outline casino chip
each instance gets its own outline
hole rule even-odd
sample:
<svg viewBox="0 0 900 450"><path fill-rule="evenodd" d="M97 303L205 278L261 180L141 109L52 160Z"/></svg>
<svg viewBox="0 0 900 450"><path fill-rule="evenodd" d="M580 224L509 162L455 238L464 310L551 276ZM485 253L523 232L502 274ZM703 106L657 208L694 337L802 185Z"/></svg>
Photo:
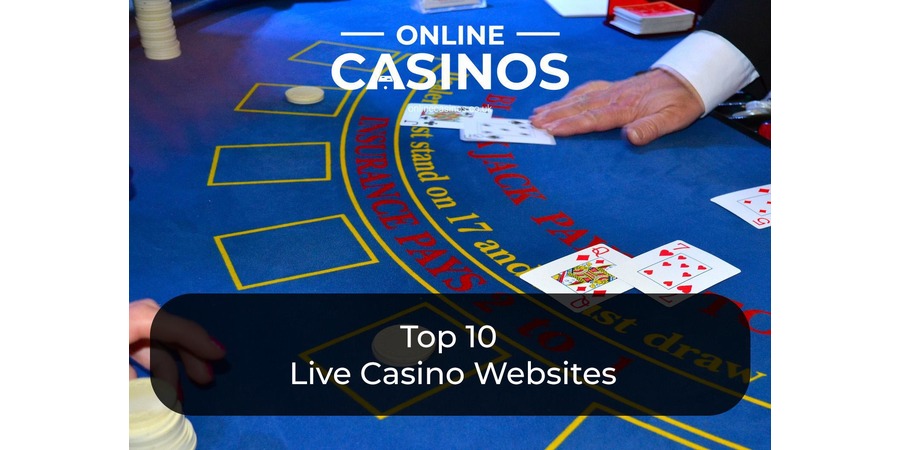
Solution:
<svg viewBox="0 0 900 450"><path fill-rule="evenodd" d="M320 88L312 86L299 86L288 89L285 93L288 102L300 105L308 105L321 102L325 97L324 90Z"/></svg>
<svg viewBox="0 0 900 450"><path fill-rule="evenodd" d="M157 449L192 450L196 448L197 438L191 423L184 416L169 409L158 397L152 386L151 378L145 377L131 380L129 386L129 449ZM167 403L175 397L174 389L161 389L162 385L157 387L160 391L160 395L167 398Z"/></svg>
<svg viewBox="0 0 900 450"><path fill-rule="evenodd" d="M139 31L141 44L144 49L146 58L154 60L163 60L174 59L181 55L180 43L177 39L175 28L172 16L171 2L167 0L134 0L135 16L135 22Z"/></svg>
<svg viewBox="0 0 900 450"><path fill-rule="evenodd" d="M407 330L401 329L401 325L394 325L381 330L374 338L372 342L372 352L376 359L383 364L394 367L407 367L416 365L420 361L425 361L433 352L436 345L427 348L419 345L418 340L418 335L429 330L422 327L410 330L412 335L411 346L407 347Z"/></svg>

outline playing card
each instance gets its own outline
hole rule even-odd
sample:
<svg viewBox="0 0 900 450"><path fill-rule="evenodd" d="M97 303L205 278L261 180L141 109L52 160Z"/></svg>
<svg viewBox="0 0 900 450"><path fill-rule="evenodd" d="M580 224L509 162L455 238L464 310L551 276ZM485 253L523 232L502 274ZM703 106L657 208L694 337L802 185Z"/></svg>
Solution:
<svg viewBox="0 0 900 450"><path fill-rule="evenodd" d="M522 119L489 118L491 119L468 119L463 121L463 125L460 131L460 137L462 141L479 142L529 143L543 145L556 145L555 138L544 130L534 127L529 120Z"/></svg>
<svg viewBox="0 0 900 450"><path fill-rule="evenodd" d="M422 0L422 7L427 9L448 7L455 6L476 4L480 3L480 0Z"/></svg>
<svg viewBox="0 0 900 450"><path fill-rule="evenodd" d="M400 123L401 126L422 126L436 128L441 128L458 129L462 128L462 119L489 119L492 115L492 109L483 107L434 104L416 103L410 103L405 110Z"/></svg>
<svg viewBox="0 0 900 450"><path fill-rule="evenodd" d="M748 223L759 229L771 227L771 185L761 186L742 190L718 196L710 200L730 211Z"/></svg>
<svg viewBox="0 0 900 450"><path fill-rule="evenodd" d="M612 274L668 306L673 306L694 294L699 293L718 283L739 273L740 270L715 256L683 241L675 241L635 257L624 263L609 269Z"/></svg>
<svg viewBox="0 0 900 450"><path fill-rule="evenodd" d="M632 288L632 286L609 273L609 269L629 261L629 257L605 245L601 244L568 255L533 269L521 275L520 278L553 297L573 311L577 312L611 298Z"/></svg>
<svg viewBox="0 0 900 450"><path fill-rule="evenodd" d="M559 15L566 17L603 17L607 16L608 10L608 0L545 0Z"/></svg>

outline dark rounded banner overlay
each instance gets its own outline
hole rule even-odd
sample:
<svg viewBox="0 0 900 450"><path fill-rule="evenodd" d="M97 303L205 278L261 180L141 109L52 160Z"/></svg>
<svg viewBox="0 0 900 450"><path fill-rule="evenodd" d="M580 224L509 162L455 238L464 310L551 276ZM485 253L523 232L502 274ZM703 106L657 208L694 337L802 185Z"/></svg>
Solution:
<svg viewBox="0 0 900 450"><path fill-rule="evenodd" d="M731 300L712 294L694 295L670 308L643 294L621 294L574 314L560 305L577 301L541 295L282 294L199 294L179 296L165 303L152 326L151 370L155 391L179 395L158 395L171 409L190 415L378 415L677 415L715 415L729 410L743 398L751 378L749 328L741 310ZM204 358L202 349L212 343L225 349L225 357L215 360Z"/></svg>

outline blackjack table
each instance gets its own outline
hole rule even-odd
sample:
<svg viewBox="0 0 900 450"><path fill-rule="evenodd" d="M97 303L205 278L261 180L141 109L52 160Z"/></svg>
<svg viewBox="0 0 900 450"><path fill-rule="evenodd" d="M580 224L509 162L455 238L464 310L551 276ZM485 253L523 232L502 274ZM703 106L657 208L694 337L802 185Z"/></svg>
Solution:
<svg viewBox="0 0 900 450"><path fill-rule="evenodd" d="M675 241L690 243L738 268L740 273L710 287L716 306L729 299L742 317L738 324L746 331L748 367L728 367L744 384L731 407L713 414L658 411L627 395L586 387L574 411L543 413L487 410L443 414L438 406L416 414L415 404L453 396L453 387L412 399L392 409L366 408L355 393L331 386L338 397L353 397L361 406L357 414L318 413L314 405L302 415L262 410L213 414L186 412L202 448L767 448L771 440L771 228L758 229L710 200L716 196L771 183L769 143L711 115L643 147L632 146L615 130L555 138L555 145L465 141L456 129L400 124L409 104L472 106L490 110L495 118L528 119L533 110L592 80L620 80L645 70L684 34L637 38L609 27L602 17L563 17L543 0L489 0L486 7L423 14L407 1L203 1L172 4L181 55L170 59L147 58L132 16L129 56L129 293L132 300L151 297L164 305L185 295L214 294L229 300L256 298L303 302L306 296L373 296L391 314L390 295L422 295L428 310L460 326L493 327L507 354L545 366L562 365L567 353L614 347L604 364L620 368L619 379L643 365L671 368L686 356L640 348L640 341L612 344L613 329L597 320L606 302L579 310L547 296L519 276L561 257L602 244L633 257ZM321 343L336 342L360 329L374 331L375 319L356 317L345 326L325 320L315 324ZM324 91L324 99L309 105L286 101L286 89L311 85ZM694 371L712 372L698 362L675 369L676 377L697 381ZM311 349L298 344L296 361L302 363ZM472 61L469 75L460 77L461 61ZM690 309L694 296L669 309Z"/></svg>

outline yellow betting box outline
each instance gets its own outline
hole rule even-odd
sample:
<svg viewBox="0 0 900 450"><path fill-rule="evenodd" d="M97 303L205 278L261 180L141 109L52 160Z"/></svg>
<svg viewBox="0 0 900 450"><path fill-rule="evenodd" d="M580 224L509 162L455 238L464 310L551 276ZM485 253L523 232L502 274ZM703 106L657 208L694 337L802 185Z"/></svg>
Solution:
<svg viewBox="0 0 900 450"><path fill-rule="evenodd" d="M331 67L333 62L334 61L319 61L303 59L298 59L298 57L321 45L328 45L356 49L369 50L378 52L391 54L393 60L402 53L400 51L371 47L370 47L319 40L297 53L288 58L291 61L300 62ZM373 72L375 68L366 68L349 66L345 66L342 68L367 72Z"/></svg>
<svg viewBox="0 0 900 450"><path fill-rule="evenodd" d="M344 214L335 215L288 223L214 236L215 241L233 281L238 290L242 290L294 280L353 268L378 263L377 258ZM370 259L366 261L362 261L310 272L244 285L240 279L226 249L223 241L228 238L295 226L335 219L341 220L355 238Z"/></svg>
<svg viewBox="0 0 900 450"><path fill-rule="evenodd" d="M331 181L331 146L330 142L298 142L296 143L264 144L236 145L220 145L215 148L210 174L208 179L207 186L220 186L243 185L289 183L304 182ZM269 179L262 180L242 181L216 182L215 176L218 165L220 153L224 149L237 149L244 148L248 149L266 147L316 146L314 145L322 146L325 154L324 175L318 178Z"/></svg>
<svg viewBox="0 0 900 450"><path fill-rule="evenodd" d="M692 449L704 449L708 447L665 430L652 424L634 417L625 415L619 411L596 402L592 402L589 406L566 427L545 449L550 450L556 449L596 410L603 410L604 415L613 416L643 429L657 434ZM703 438L732 449L741 450L749 450L744 446L693 427L685 423L666 416L653 416L654 418Z"/></svg>
<svg viewBox="0 0 900 450"><path fill-rule="evenodd" d="M430 310L461 330L465 330L465 326L459 322L429 303L423 303L413 306L388 317L307 350L301 353L300 357L309 364L312 360L311 355L317 352L377 327L387 324L422 308ZM380 420L388 417L403 409L415 404L453 385L449 383L445 383L404 401L384 411L378 409L347 385L335 384L354 400ZM495 344L492 348L500 355L491 361L496 364L510 357L509 353ZM470 378L476 374L476 368L464 373L464 378ZM488 363L483 363L479 365L483 371ZM314 363L313 367L322 368L319 364Z"/></svg>
<svg viewBox="0 0 900 450"><path fill-rule="evenodd" d="M303 112L279 110L251 109L245 109L244 106L250 99L259 87L272 87L289 88L299 86L295 84L261 83L255 83L235 108L234 111L239 112L246 112L303 116L326 117L337 117L346 103L349 97L351 92L337 87L329 86L314 86L327 91L343 91L344 95L335 110L330 113L321 113Z"/></svg>

